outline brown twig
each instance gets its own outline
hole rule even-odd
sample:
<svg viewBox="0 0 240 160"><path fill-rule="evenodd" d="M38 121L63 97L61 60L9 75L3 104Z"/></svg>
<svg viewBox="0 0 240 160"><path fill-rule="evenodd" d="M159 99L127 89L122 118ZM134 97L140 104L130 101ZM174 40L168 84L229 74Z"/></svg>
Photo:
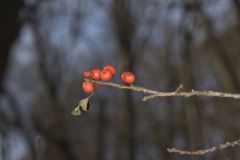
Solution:
<svg viewBox="0 0 240 160"><path fill-rule="evenodd" d="M177 96L186 97L197 96L212 97L231 98L236 99L240 99L240 94L227 93L223 92L207 91L197 91L192 89L191 91L182 91L183 87L181 84L175 91L169 92L163 92L152 90L142 87L132 85L128 86L129 85L123 85L111 82L97 81L89 79L83 79L86 81L92 82L96 84L105 86L109 86L121 89L130 90L140 92L142 92L146 94L151 94L147 96L144 96L142 100L145 101L158 97L164 97Z"/></svg>
<svg viewBox="0 0 240 160"><path fill-rule="evenodd" d="M142 92L146 94L150 94L148 96L144 96L142 100L145 101L158 97L166 97L175 96L186 97L197 96L212 97L231 98L236 99L240 99L240 94L227 93L223 92L209 91L198 91L191 89L193 90L187 91L183 91L183 85L181 84L175 91L169 92L163 92L152 90L142 87L132 85L128 86L129 85L123 85L116 83L111 82L97 81L89 79L85 79L83 80L88 81L99 85L106 86L114 87L120 89L130 90L138 92ZM216 151L225 149L231 147L240 146L240 139L235 141L225 143L217 146L214 146L208 149L203 150L189 151L180 150L175 148L168 149L166 150L170 153L177 153L183 155L198 155L198 156L202 155Z"/></svg>
<svg viewBox="0 0 240 160"><path fill-rule="evenodd" d="M181 155L194 155L199 156L209 153L221 150L232 147L239 146L240 146L240 139L235 141L230 142L226 142L226 143L211 147L212 148L202 150L190 151L181 150L174 148L168 149L166 150L170 153L177 153Z"/></svg>

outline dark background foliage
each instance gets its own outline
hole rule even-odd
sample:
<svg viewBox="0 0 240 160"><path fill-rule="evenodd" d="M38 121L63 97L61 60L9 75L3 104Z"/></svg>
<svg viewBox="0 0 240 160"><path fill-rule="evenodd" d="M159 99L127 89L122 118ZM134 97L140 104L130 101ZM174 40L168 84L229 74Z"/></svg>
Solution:
<svg viewBox="0 0 240 160"><path fill-rule="evenodd" d="M193 88L197 90L210 90L239 93L240 87L240 2L236 0L211 0L207 1L195 0L148 0L87 0L42 0L6 1L1 2L0 50L0 160L28 160L32 159L41 160L73 160L86 159L149 160L153 159L176 160L186 159L237 160L240 155L239 147L224 150L201 157L181 156L167 153L166 148L174 146L181 149L192 150L209 147L239 138L240 127L239 126L240 102L236 100L216 98L180 98L176 97L160 98L146 102L140 101L143 95L139 93L127 92L107 87L103 87L93 96L90 111L79 117L74 117L71 112L79 100L87 96L81 91L82 71L94 68L100 68L107 64L113 64L118 68L118 73L113 81L120 82L120 72L127 69L136 73L137 79L136 84L151 89L165 91L173 91L182 83L187 91Z"/></svg>

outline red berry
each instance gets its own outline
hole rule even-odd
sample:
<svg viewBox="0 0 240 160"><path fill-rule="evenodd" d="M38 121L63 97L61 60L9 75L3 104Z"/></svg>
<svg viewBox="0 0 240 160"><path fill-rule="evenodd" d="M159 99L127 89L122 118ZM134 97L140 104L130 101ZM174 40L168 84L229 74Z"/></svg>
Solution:
<svg viewBox="0 0 240 160"><path fill-rule="evenodd" d="M91 78L95 80L99 80L100 79L100 75L101 71L100 69L94 69L90 72L92 72L92 74Z"/></svg>
<svg viewBox="0 0 240 160"><path fill-rule="evenodd" d="M122 81L128 84L132 84L135 80L135 76L132 72L128 71L126 71L122 73L121 78Z"/></svg>
<svg viewBox="0 0 240 160"><path fill-rule="evenodd" d="M83 83L82 87L84 92L89 93L93 92L94 90L94 84L90 82L83 82Z"/></svg>
<svg viewBox="0 0 240 160"><path fill-rule="evenodd" d="M114 76L116 73L116 68L112 65L106 65L103 69L103 70L107 69L111 71Z"/></svg>
<svg viewBox="0 0 240 160"><path fill-rule="evenodd" d="M111 71L107 69L106 69L102 71L101 71L100 75L100 79L104 81L108 81L111 80L113 75Z"/></svg>
<svg viewBox="0 0 240 160"><path fill-rule="evenodd" d="M92 77L92 72L88 71L84 71L83 74L84 78L88 78Z"/></svg>

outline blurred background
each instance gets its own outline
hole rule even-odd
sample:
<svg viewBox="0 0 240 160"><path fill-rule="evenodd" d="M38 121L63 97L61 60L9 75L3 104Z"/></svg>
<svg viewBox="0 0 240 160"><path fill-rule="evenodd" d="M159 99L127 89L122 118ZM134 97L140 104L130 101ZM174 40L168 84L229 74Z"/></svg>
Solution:
<svg viewBox="0 0 240 160"><path fill-rule="evenodd" d="M79 100L86 97L81 88L83 71L95 68L101 68L107 64L114 64L118 70L118 74L112 81L120 83L120 73L126 69L135 72L137 77L136 85L155 90L168 91L173 91L182 83L185 90L209 90L240 93L240 4L239 0L136 0L17 0L13 1L5 0L1 4L0 51L0 160L162 160L201 160L237 160L240 156L240 148L236 147L213 153L201 157L183 156L167 153L166 148L174 147L185 150L191 150L207 148L228 141L232 141L240 138L240 101L230 99L198 97L186 98L173 97L165 98L158 98L145 102L141 100L143 93L128 92L108 87L103 87L92 97L90 111L79 117L75 117L70 113L77 105Z"/></svg>

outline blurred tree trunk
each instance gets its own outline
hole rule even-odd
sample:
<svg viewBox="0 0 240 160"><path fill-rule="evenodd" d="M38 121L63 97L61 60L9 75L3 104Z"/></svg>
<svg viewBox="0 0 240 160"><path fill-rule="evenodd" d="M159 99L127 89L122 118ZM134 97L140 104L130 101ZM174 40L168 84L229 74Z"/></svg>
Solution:
<svg viewBox="0 0 240 160"><path fill-rule="evenodd" d="M184 98L183 103L184 105L185 103L184 111L185 109L185 114L187 121L187 134L189 138L188 141L189 144L188 145L191 149L195 149L199 147L198 138L195 136L199 135L197 131L197 126L198 128L196 121L197 123L197 114L195 99L189 99L185 100ZM184 45L183 43L182 57L181 76L181 83L188 89L193 88L193 86L191 74L191 64L189 49L190 38L188 34L189 33L182 33L184 34L183 37Z"/></svg>
<svg viewBox="0 0 240 160"><path fill-rule="evenodd" d="M56 63L56 66L60 61L60 54L56 51L54 47L48 46L46 42L46 39L42 38L42 36L39 30L37 22L32 21L32 27L34 31L35 35L35 43L38 50L39 56L39 70L42 77L41 77L48 91L49 101L49 106L44 106L38 111L37 115L34 115L34 121L35 129L46 139L48 148L47 153L48 156L57 158L68 159L74 160L77 159L75 155L71 149L71 144L67 136L69 130L68 119L64 116L65 112L64 107L60 102L58 95L59 84L61 83L61 77L62 75L60 67L58 71L55 75L49 73L49 69L47 63L49 60L48 52L46 52L45 48L53 49L53 55L55 52L56 56L54 59L54 62L50 62L53 64ZM46 114L52 115L48 119L47 123L44 123L40 118ZM54 152L58 152L58 157L54 157Z"/></svg>
<svg viewBox="0 0 240 160"><path fill-rule="evenodd" d="M238 19L238 27L240 24L240 1L238 0L232 0L233 6L234 6L237 13ZM240 28L239 29L240 31Z"/></svg>
<svg viewBox="0 0 240 160"><path fill-rule="evenodd" d="M3 81L4 75L8 61L9 53L10 48L14 41L18 36L18 35L20 28L19 12L22 7L23 7L23 3L21 0L17 0L11 1L6 0L2 2L1 1L0 10L0 18L1 22L0 29L1 34L0 39L0 94L3 90L2 81Z"/></svg>
<svg viewBox="0 0 240 160"><path fill-rule="evenodd" d="M191 33L187 30L187 26L185 24L187 18L189 18L190 14L194 14L195 7L193 3L189 2L190 3L186 2L187 3L184 3L185 10L183 14L182 27L180 31L182 35L182 47L180 52L181 52L181 67L180 73L181 77L181 82L187 90L194 88L195 88L193 74L193 69L192 58L191 47L192 37ZM198 98L194 97L190 99L183 99L184 108L184 112L186 117L187 127L187 134L186 134L188 138L187 140L190 150L193 150L201 147L201 139L200 122L199 112L197 106L197 99ZM191 159L195 159L192 156Z"/></svg>
<svg viewBox="0 0 240 160"><path fill-rule="evenodd" d="M129 70L134 72L135 60L135 54L133 50L132 49L132 45L134 26L134 22L131 11L131 2L130 2L126 0L115 0L113 6L113 12L115 27L115 31L117 39L119 43L119 51L120 49L119 56L120 57L122 64L122 70ZM123 104L126 110L125 111L122 118L123 120L123 124L122 129L125 130L121 133L123 133L123 140L120 140L127 146L124 146L125 150L127 147L126 153L127 151L127 159L131 160L135 160L136 159L135 155L135 151L136 145L134 132L135 120L134 104L133 100L132 93L131 91L126 91L125 100Z"/></svg>
<svg viewBox="0 0 240 160"><path fill-rule="evenodd" d="M212 47L214 52L212 53L213 59L213 63L216 69L217 75L219 76L224 88L228 90L229 92L236 91L239 85L237 75L237 69L233 66L229 60L230 58L227 53L227 51L223 46L221 43L220 39L215 36L214 31L212 24L212 21L204 14L203 9L202 2L198 0L195 0L193 4L196 14L199 14L201 19L202 20L204 24L204 28L207 35L207 39L205 43L205 47Z"/></svg>
<svg viewBox="0 0 240 160"><path fill-rule="evenodd" d="M105 136L106 132L106 129L105 129L107 121L105 116L106 110L105 112L106 101L105 99L101 99L99 100L99 104L100 108L99 106L98 121L98 129L97 127L98 133L97 139L98 150L96 155L96 159L100 160L104 160L105 152L105 140L107 137Z"/></svg>

